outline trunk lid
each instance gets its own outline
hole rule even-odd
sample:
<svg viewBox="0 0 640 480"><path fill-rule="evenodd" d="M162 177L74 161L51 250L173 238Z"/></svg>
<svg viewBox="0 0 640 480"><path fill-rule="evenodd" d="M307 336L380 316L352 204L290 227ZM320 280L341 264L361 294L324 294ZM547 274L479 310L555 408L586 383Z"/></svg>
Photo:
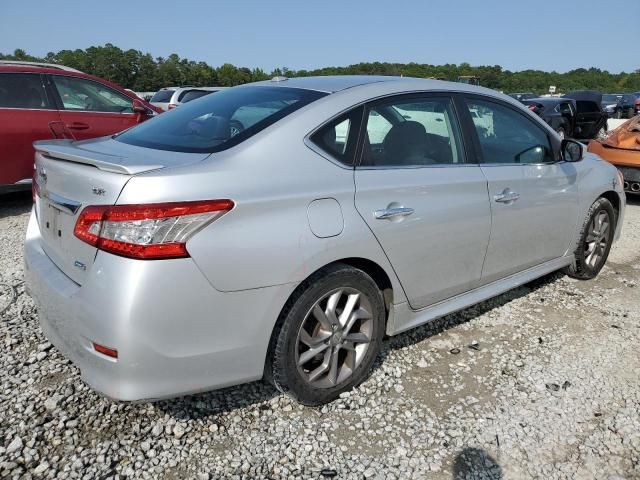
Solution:
<svg viewBox="0 0 640 480"><path fill-rule="evenodd" d="M132 176L161 168L198 162L209 155L159 151L128 145L109 139L100 139L82 142L74 142L67 140L58 140L35 142L34 146L36 150L34 182L38 185L35 201L35 210L42 237L42 248L52 261L72 280L81 285L84 281L94 262L97 249L75 237L74 230L77 219L84 207L91 205L111 205L115 204L123 188Z"/></svg>

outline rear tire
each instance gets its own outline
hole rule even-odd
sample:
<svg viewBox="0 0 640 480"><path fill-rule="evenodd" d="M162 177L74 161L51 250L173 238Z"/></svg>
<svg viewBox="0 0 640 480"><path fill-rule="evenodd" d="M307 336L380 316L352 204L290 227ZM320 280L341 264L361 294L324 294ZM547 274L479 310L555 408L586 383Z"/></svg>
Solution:
<svg viewBox="0 0 640 480"><path fill-rule="evenodd" d="M574 254L574 263L566 269L566 273L571 277L583 280L587 280L596 277L606 262L610 251L616 226L616 216L612 204L606 198L599 198L590 208L582 227L579 242Z"/></svg>
<svg viewBox="0 0 640 480"><path fill-rule="evenodd" d="M303 283L284 308L273 336L264 375L279 390L305 405L314 406L332 401L342 393L356 386L366 379L379 352L385 331L385 307L382 294L373 279L364 272L345 264L335 264L317 272Z"/></svg>

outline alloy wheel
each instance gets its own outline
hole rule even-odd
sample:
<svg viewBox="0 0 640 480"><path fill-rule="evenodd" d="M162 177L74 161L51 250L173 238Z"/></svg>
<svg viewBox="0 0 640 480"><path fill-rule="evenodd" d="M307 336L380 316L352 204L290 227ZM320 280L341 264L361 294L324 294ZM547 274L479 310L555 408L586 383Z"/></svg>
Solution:
<svg viewBox="0 0 640 480"><path fill-rule="evenodd" d="M593 218L589 226L588 233L585 240L586 244L585 253L585 261L587 265L593 268L601 261L605 254L609 240L610 219L608 213L601 209Z"/></svg>
<svg viewBox="0 0 640 480"><path fill-rule="evenodd" d="M362 361L370 345L373 328L373 319L371 303L364 293L352 288L343 288L331 291L315 302L302 323L297 336L295 361L300 375L310 385L317 388L332 388L350 378Z"/></svg>

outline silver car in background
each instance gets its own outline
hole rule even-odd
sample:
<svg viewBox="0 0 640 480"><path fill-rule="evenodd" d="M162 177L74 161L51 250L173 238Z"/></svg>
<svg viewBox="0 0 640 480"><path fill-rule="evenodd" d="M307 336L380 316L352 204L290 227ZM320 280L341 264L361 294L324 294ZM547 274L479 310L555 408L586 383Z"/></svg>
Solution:
<svg viewBox="0 0 640 480"><path fill-rule="evenodd" d="M227 89L228 87L182 87L176 89L171 97L167 106L167 110L170 110L184 104L207 95L213 93Z"/></svg>
<svg viewBox="0 0 640 480"><path fill-rule="evenodd" d="M561 140L548 126L517 101L491 90L462 84L409 78L350 76L282 79L237 87L200 98L113 137L81 142L47 141L36 143L35 203L25 242L26 282L38 308L42 329L51 342L79 367L85 383L113 399L134 400L166 398L266 378L279 389L308 406L327 402L366 379L384 339L562 268L575 278L593 278L601 269L622 225L625 203L622 182L615 168L570 140ZM235 121L242 121L242 131L231 129Z"/></svg>
<svg viewBox="0 0 640 480"><path fill-rule="evenodd" d="M153 105L165 111L170 110L188 102L206 95L223 90L230 87L196 87L192 86L184 87L174 87L165 87L154 93L149 101Z"/></svg>

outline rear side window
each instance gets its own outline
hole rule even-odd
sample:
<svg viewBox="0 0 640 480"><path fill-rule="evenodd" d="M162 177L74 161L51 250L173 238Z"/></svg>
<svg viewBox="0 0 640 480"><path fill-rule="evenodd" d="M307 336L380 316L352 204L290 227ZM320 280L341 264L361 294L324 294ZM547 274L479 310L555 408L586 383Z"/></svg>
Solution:
<svg viewBox="0 0 640 480"><path fill-rule="evenodd" d="M0 73L0 108L40 109L50 109L51 107L42 83L41 76L37 74L9 73Z"/></svg>
<svg viewBox="0 0 640 480"><path fill-rule="evenodd" d="M534 164L545 163L554 161L553 151L548 137L544 131L523 115L505 106L493 102L474 99L470 99L466 101L470 112L475 111L477 116L471 116L479 139L484 163L493 164Z"/></svg>
<svg viewBox="0 0 640 480"><path fill-rule="evenodd" d="M175 91L170 89L168 90L161 90L155 93L151 98L150 102L165 103L169 102L172 96Z"/></svg>
<svg viewBox="0 0 640 480"><path fill-rule="evenodd" d="M309 138L316 145L336 159L347 165L353 165L359 127L362 116L363 108L359 107L354 110L339 117L321 128Z"/></svg>
<svg viewBox="0 0 640 480"><path fill-rule="evenodd" d="M187 90L189 91L182 92L179 96L178 101L184 103L188 102L207 95L207 94L214 93L213 91L199 90Z"/></svg>
<svg viewBox="0 0 640 480"><path fill-rule="evenodd" d="M397 167L459 164L465 161L457 119L451 98L445 97L398 97L398 98L371 105L367 118L366 135L363 150L363 166Z"/></svg>
<svg viewBox="0 0 640 480"><path fill-rule="evenodd" d="M284 87L262 87L253 86L234 88L218 92L214 95L208 95L197 102L190 102L130 129L115 137L119 141L133 145L163 150L198 153L205 153L221 151L238 144L298 109L327 94L322 92Z"/></svg>

